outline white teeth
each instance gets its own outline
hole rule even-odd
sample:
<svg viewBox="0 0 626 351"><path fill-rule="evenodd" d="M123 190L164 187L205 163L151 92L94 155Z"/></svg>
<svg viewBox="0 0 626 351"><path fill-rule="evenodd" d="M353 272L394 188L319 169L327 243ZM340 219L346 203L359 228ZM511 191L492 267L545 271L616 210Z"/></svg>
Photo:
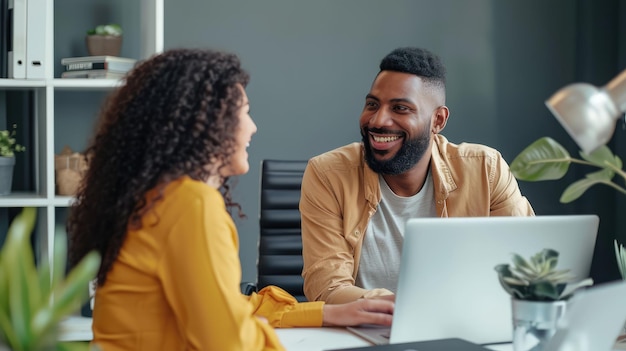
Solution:
<svg viewBox="0 0 626 351"><path fill-rule="evenodd" d="M391 142L396 140L400 138L399 136L384 136L386 137L374 136L372 134L373 139L377 142Z"/></svg>

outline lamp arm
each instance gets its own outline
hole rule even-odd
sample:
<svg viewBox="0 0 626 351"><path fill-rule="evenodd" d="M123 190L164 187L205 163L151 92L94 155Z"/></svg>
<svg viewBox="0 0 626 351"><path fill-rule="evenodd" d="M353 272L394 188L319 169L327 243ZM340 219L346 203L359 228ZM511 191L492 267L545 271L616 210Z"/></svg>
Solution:
<svg viewBox="0 0 626 351"><path fill-rule="evenodd" d="M626 69L617 76L610 81L604 88L614 102L620 113L626 112Z"/></svg>

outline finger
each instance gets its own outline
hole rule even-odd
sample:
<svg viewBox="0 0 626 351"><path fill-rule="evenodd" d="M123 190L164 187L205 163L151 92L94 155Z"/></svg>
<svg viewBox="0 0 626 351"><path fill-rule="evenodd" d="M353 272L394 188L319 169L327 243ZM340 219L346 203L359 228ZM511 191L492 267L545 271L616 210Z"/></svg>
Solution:
<svg viewBox="0 0 626 351"><path fill-rule="evenodd" d="M395 295L393 294L389 295L384 295L372 297L370 299L386 300L388 301L395 302Z"/></svg>
<svg viewBox="0 0 626 351"><path fill-rule="evenodd" d="M377 325L390 326L392 323L392 314L375 312L363 312L360 317L362 318L360 324L373 324Z"/></svg>
<svg viewBox="0 0 626 351"><path fill-rule="evenodd" d="M390 301L377 299L367 299L363 300L361 307L365 310L375 312L379 312L389 314L393 314L395 306L395 303Z"/></svg>

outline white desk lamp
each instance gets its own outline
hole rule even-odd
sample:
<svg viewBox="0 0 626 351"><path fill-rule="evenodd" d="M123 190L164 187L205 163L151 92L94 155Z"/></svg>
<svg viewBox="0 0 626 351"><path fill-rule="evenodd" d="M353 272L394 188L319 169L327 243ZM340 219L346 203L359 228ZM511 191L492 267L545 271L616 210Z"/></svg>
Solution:
<svg viewBox="0 0 626 351"><path fill-rule="evenodd" d="M589 153L608 142L614 133L616 121L626 112L626 69L603 87L597 87L590 84L582 83L571 84L559 90L546 101L547 106L568 133L585 153Z"/></svg>

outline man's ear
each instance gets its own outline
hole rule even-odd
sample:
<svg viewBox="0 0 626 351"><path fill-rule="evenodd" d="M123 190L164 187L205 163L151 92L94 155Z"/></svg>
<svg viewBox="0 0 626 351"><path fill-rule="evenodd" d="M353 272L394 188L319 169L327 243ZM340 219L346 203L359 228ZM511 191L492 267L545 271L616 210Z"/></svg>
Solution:
<svg viewBox="0 0 626 351"><path fill-rule="evenodd" d="M449 109L444 105L438 107L435 111L433 115L432 132L433 134L437 134L441 132L446 126L449 115Z"/></svg>

